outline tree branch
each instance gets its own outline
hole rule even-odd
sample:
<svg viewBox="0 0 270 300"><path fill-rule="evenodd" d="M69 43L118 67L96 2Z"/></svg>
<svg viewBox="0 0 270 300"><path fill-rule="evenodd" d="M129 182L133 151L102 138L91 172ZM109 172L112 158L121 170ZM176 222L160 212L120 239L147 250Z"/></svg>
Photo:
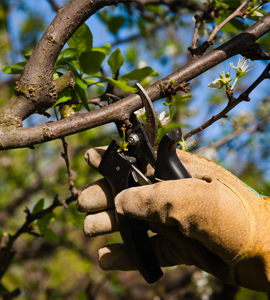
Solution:
<svg viewBox="0 0 270 300"><path fill-rule="evenodd" d="M202 55L206 51L209 46L213 44L213 42L212 42L214 38L221 29L230 21L234 18L237 17L241 17L243 16L242 9L252 0L247 0L239 6L236 10L221 23L218 25L214 25L214 29L210 35L207 39L202 45L197 48L196 45L197 38L198 34L198 30L202 23L204 19L205 18L197 16L196 21L191 47L188 48L192 54L193 55Z"/></svg>
<svg viewBox="0 0 270 300"><path fill-rule="evenodd" d="M48 1L51 5L54 11L57 12L58 12L59 8L57 4L56 4L54 0L48 0Z"/></svg>
<svg viewBox="0 0 270 300"><path fill-rule="evenodd" d="M14 235L9 235L9 239L5 247L1 247L0 256L0 279L2 278L6 271L15 253L12 249L15 242L18 238L18 237L24 233L28 233L32 234L32 230L31 223L35 221L36 220L40 219L47 214L52 212L55 208L59 206L63 206L65 207L70 203L77 200L77 196L71 196L68 198L64 200L60 201L56 195L53 202L48 208L41 211L35 214L31 214L31 213L27 208L25 209L26 215L26 219L24 223L17 231Z"/></svg>
<svg viewBox="0 0 270 300"><path fill-rule="evenodd" d="M195 153L199 153L204 151L210 148L214 148L219 147L228 142L243 134L256 132L257 131L261 131L270 121L270 115L267 119L260 122L256 124L240 130L237 130L221 139L212 143L212 144L198 148L193 152Z"/></svg>
<svg viewBox="0 0 270 300"><path fill-rule="evenodd" d="M64 153L61 153L61 154L65 161L68 175L70 191L71 191L72 196L77 197L79 196L79 192L75 186L74 185L72 174L72 172L69 161L67 146L68 147L67 141L66 143L64 136L62 139L63 149L64 147Z"/></svg>
<svg viewBox="0 0 270 300"><path fill-rule="evenodd" d="M7 128L0 129L0 150L26 147L30 147L37 144L49 141L109 123L121 120L126 121L132 112L143 106L140 97L136 94L132 94L116 103L88 113L78 113L59 121L27 128L18 128L10 126ZM162 98L162 92L159 85L168 86L173 79L175 87L184 81L189 81L227 59L251 47L255 41L270 30L270 12L267 15L246 30L223 45L207 53L201 57L192 61L185 66L177 70L177 71L147 87L146 90L153 102Z"/></svg>
<svg viewBox="0 0 270 300"><path fill-rule="evenodd" d="M53 72L55 63L60 52L64 45L77 29L92 15L105 6L127 1L121 0L101 0L97 1L81 0L72 0L58 10L58 13L41 38L24 68L19 80L16 84L15 93L14 97L0 108L0 125L4 126L8 126L12 125L16 127L21 127L24 119L38 110L52 106L57 101L57 90L55 81L53 79Z"/></svg>
<svg viewBox="0 0 270 300"><path fill-rule="evenodd" d="M227 113L233 109L236 106L243 101L249 101L249 94L264 80L269 78L270 64L270 63L269 63L263 72L255 82L244 92L236 99L237 98L230 98L227 105L221 112L214 116L203 124L187 133L183 138L185 140L193 135L202 131L214 123L222 118L226 117Z"/></svg>

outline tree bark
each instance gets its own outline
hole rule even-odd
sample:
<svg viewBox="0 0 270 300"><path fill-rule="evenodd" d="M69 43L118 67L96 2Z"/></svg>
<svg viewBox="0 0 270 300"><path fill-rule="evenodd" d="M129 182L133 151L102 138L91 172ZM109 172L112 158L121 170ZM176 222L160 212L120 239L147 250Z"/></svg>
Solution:
<svg viewBox="0 0 270 300"><path fill-rule="evenodd" d="M0 108L0 143L0 150L28 147L41 143L64 137L118 120L127 121L131 113L140 108L142 104L139 95L133 94L112 105L86 113L78 113L63 120L27 128L19 128L18 124L25 118L40 108L51 106L55 103L57 95L55 83L52 79L53 68L59 53L66 42L81 24L90 16L102 7L119 2L124 3L128 1L111 1L101 0L97 1L81 0L74 0L61 8L53 21L44 34L30 58L18 83L15 96L5 105ZM153 102L164 97L164 91L174 79L174 87L185 81L189 81L229 58L233 56L244 52L252 46L255 41L270 30L270 12L267 15L246 30L223 45L193 60L173 73L145 88Z"/></svg>

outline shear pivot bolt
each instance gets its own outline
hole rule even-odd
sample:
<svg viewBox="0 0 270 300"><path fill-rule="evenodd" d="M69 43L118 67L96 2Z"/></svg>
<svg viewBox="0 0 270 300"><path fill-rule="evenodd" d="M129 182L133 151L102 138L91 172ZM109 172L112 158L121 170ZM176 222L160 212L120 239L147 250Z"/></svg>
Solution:
<svg viewBox="0 0 270 300"><path fill-rule="evenodd" d="M116 168L117 171L120 171L120 167L118 165Z"/></svg>
<svg viewBox="0 0 270 300"><path fill-rule="evenodd" d="M138 135L134 134L131 134L128 139L129 144L133 145L137 143L139 140L139 139Z"/></svg>

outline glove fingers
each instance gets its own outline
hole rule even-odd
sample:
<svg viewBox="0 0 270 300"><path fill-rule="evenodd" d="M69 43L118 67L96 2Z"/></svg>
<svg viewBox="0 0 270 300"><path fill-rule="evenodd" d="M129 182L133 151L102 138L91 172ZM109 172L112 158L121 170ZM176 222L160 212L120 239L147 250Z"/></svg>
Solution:
<svg viewBox="0 0 270 300"><path fill-rule="evenodd" d="M179 225L179 229L185 236L196 239L202 242L207 248L220 255L225 260L232 260L239 256L246 249L249 238L249 229L250 225L246 209L238 195L224 184L219 181L213 176L204 176L203 180L193 178L161 182L152 185L133 188L124 191L118 194L115 199L116 209L118 213L137 218L154 222L159 222L165 225Z"/></svg>
<svg viewBox="0 0 270 300"><path fill-rule="evenodd" d="M195 240L190 239L182 235L176 225L171 227L170 229L169 227L170 235L174 237L171 239L167 239L166 237L159 235L152 236L150 239L152 246L160 266L163 267L167 267L183 263L181 257L185 251L185 243L191 243L191 250L194 242L196 246L198 242ZM135 263L129 255L127 250L124 244L114 244L110 245L107 245L99 250L99 263L100 267L104 270L120 270L124 271L135 270L137 269ZM190 256L190 251L188 251L188 255Z"/></svg>
<svg viewBox="0 0 270 300"><path fill-rule="evenodd" d="M102 146L104 147L100 147L92 148L90 149L86 152L84 157L87 163L96 170L99 166L103 156L107 148L107 146Z"/></svg>
<svg viewBox="0 0 270 300"><path fill-rule="evenodd" d="M124 244L113 244L111 245L107 245L99 250L99 263L100 267L104 270L119 270L124 271L137 270L135 263L129 255L127 250ZM169 266L175 265L174 264L166 260L164 250L160 248L160 245L164 244L164 238L160 236L154 236L150 238L150 239L160 265L164 267ZM169 249L170 247L166 248ZM166 242L168 245L167 241Z"/></svg>
<svg viewBox="0 0 270 300"><path fill-rule="evenodd" d="M97 235L102 235L115 232L118 231L118 224L116 218L115 209L112 209L104 211L98 213L86 215L84 222L84 232L87 236L92 237L99 236Z"/></svg>
<svg viewBox="0 0 270 300"><path fill-rule="evenodd" d="M107 180L103 178L87 186L80 194L78 198L77 205L77 210L80 212L93 212L100 211L112 208L114 207L114 201L110 185Z"/></svg>

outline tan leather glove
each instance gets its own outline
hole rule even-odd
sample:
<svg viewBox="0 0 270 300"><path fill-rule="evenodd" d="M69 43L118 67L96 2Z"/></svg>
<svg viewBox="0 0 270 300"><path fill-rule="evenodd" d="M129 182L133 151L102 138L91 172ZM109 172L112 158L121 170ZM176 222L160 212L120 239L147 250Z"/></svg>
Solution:
<svg viewBox="0 0 270 300"><path fill-rule="evenodd" d="M125 190L118 194L114 201L108 182L104 179L99 180L83 190L78 200L78 210L82 212L88 212L84 224L84 233L91 237L117 231L118 227L115 216L115 207L118 213L145 220L149 229L157 234L150 239L161 267L183 264L194 265L215 276L226 283L251 289L270 293L270 208L268 202L270 198L263 198L258 196L246 186L236 177L216 164L204 158L180 150L176 153L192 177L193 178L160 182L152 185L132 188ZM99 251L99 262L102 269L107 270L133 270L137 268L129 257L123 244L115 244L103 247ZM89 165L96 169L97 168L105 151L104 147L88 150L85 157ZM213 267L211 262L215 264L217 256L224 261ZM152 175L149 169L147 176Z"/></svg>

